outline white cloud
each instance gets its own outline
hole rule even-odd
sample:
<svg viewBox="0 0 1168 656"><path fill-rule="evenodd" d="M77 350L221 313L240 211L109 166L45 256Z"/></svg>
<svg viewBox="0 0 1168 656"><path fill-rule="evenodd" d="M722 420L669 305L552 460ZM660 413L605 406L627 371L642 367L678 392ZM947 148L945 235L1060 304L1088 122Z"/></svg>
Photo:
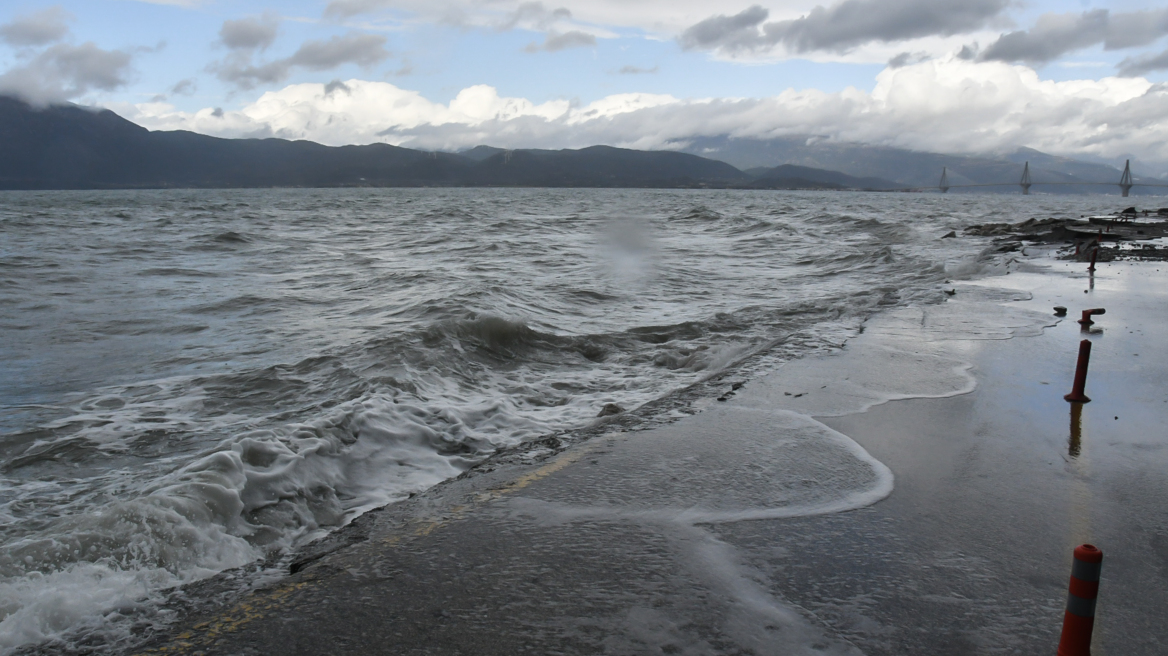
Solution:
<svg viewBox="0 0 1168 656"><path fill-rule="evenodd" d="M569 113L568 101L554 101L537 105L526 99L500 97L494 88L482 85L465 88L447 105L430 101L417 92L401 89L389 83L358 80L334 81L327 84L310 83L291 85L280 90L265 93L258 100L239 111L215 113L212 107L193 113L180 112L165 103L146 103L130 107L114 107L129 118L151 129L183 129L225 137L271 135L292 139L307 139L333 145L380 142L400 143L411 139L393 136L392 132L431 126L457 125L468 129L488 121L509 122L522 117L532 117L545 122L554 122Z"/></svg>
<svg viewBox="0 0 1168 656"><path fill-rule="evenodd" d="M1055 153L1086 153L1107 157L1131 154L1151 162L1168 162L1168 85L1155 85L1141 78L1057 81L1041 80L1031 68L998 62L980 63L950 57L883 70L872 93L850 88L837 93L793 89L769 98L683 100L666 95L628 94L609 96L578 108L563 100L537 104L523 98L503 98L489 86L469 87L446 106L384 82L350 80L327 94L323 84L302 84L267 93L248 106L215 118L209 108L189 115L162 104L144 104L123 113L151 129L186 129L223 136L266 134L338 144L382 141L426 149L457 149L484 143L505 147L575 147L604 144L641 148L672 148L700 134L759 138L811 134L841 141L852 141L944 152L992 152L1028 146Z"/></svg>

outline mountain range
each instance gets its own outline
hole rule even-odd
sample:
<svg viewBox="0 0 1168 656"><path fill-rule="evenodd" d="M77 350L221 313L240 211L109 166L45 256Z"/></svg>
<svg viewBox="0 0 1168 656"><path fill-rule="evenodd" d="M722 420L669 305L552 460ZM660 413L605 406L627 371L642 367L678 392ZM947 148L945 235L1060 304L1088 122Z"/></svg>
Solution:
<svg viewBox="0 0 1168 656"><path fill-rule="evenodd" d="M1123 170L1104 164L1087 162L1048 154L1029 148L1022 148L1006 156L995 157L941 154L875 145L833 142L809 136L768 139L743 139L724 137L694 137L681 151L723 161L745 170L782 163L835 171L860 178L875 177L892 181L899 187L936 188L945 169L950 186L1003 184L1000 188L990 187L981 190L1017 193L1024 165L1028 161L1035 192L1062 193L1115 193ZM1165 180L1136 175L1136 182L1163 184ZM1153 192L1136 187L1131 193ZM1041 183L1060 183L1044 188Z"/></svg>
<svg viewBox="0 0 1168 656"><path fill-rule="evenodd" d="M950 185L1008 182L1000 189L1016 193L1021 161L1029 161L1033 182L1075 183L1051 191L1115 191L1077 183L1119 180L1120 171L1104 164L1087 163L1025 149L1001 158L946 155L867 145L832 143L806 138L759 140L697 137L680 150L643 151L602 146L571 150L505 149L482 146L458 153L424 151L383 144L332 147L312 142L281 139L225 139L183 131L150 131L111 112L66 104L40 108L0 95L0 189L62 189L425 186L717 188L770 189L866 189L935 188L946 166Z"/></svg>

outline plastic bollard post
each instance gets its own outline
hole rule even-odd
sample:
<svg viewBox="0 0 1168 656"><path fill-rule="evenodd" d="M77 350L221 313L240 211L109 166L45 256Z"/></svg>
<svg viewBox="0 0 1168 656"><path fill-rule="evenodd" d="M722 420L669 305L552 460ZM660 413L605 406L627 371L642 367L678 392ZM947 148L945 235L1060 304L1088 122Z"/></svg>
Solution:
<svg viewBox="0 0 1168 656"><path fill-rule="evenodd" d="M1065 401L1076 403L1089 403L1091 399L1085 395L1084 391L1091 350L1091 341L1085 339L1080 342L1080 346L1076 370L1072 392L1064 396Z"/></svg>
<svg viewBox="0 0 1168 656"><path fill-rule="evenodd" d="M1057 652L1057 656L1090 656L1090 649L1103 552L1091 544L1084 544L1075 548L1073 565L1062 631Z"/></svg>

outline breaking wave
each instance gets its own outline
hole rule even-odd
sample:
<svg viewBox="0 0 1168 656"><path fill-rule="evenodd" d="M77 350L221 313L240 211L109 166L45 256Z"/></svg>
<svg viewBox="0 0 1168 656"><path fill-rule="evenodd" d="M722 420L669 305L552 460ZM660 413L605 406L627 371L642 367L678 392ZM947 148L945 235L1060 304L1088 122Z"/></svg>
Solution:
<svg viewBox="0 0 1168 656"><path fill-rule="evenodd" d="M874 310L936 303L944 279L977 275L999 265L981 242L938 239L945 232L1010 210L1009 199L961 200L907 195L589 190L271 190L261 191L67 192L0 196L0 301L14 310L1 325L0 428L0 651L46 640L103 634L110 645L127 636L169 588L262 559L274 559L372 509L453 478L506 446L591 423L610 403L629 410L734 365L743 377L761 376L791 358L830 350L848 338Z"/></svg>

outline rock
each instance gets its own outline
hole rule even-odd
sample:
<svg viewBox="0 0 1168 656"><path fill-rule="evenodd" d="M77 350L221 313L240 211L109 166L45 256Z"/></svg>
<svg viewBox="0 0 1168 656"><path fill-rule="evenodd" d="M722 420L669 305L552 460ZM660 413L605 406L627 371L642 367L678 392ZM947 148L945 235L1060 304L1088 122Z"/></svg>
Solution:
<svg viewBox="0 0 1168 656"><path fill-rule="evenodd" d="M956 238L957 236L956 232L954 231L950 231L949 233L945 234L942 238L942 239L951 238Z"/></svg>
<svg viewBox="0 0 1168 656"><path fill-rule="evenodd" d="M596 417L602 417L614 415L622 413L625 411L622 407L614 403L609 403L604 405Z"/></svg>

